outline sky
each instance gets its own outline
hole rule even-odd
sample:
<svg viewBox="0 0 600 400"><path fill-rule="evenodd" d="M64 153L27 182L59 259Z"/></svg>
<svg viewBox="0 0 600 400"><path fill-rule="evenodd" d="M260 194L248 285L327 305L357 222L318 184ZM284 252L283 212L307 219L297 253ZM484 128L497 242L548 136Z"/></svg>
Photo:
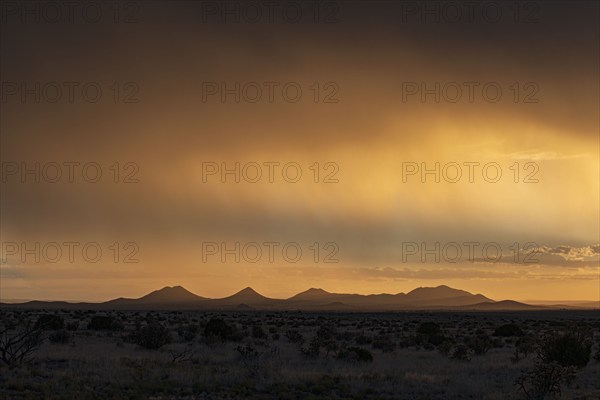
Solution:
<svg viewBox="0 0 600 400"><path fill-rule="evenodd" d="M225 297L249 285L265 296L284 298L313 286L340 293L396 293L443 284L500 300L600 300L599 4L595 2L485 2L473 9L470 2L321 2L153 2L106 3L96 10L79 1L56 8L35 1L29 10L14 2L2 3L0 49L1 94L0 299L59 299L99 301L119 297L138 297L167 285L180 285L204 297Z"/></svg>

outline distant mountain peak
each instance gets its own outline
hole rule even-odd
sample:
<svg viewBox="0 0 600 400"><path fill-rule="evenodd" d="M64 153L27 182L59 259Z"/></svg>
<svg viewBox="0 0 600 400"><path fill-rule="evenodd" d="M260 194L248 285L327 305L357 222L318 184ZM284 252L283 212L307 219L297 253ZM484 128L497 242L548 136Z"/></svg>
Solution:
<svg viewBox="0 0 600 400"><path fill-rule="evenodd" d="M226 298L233 299L238 299L242 300L251 299L249 300L258 299L266 299L266 297L262 295L252 288L251 287L247 287L232 295Z"/></svg>
<svg viewBox="0 0 600 400"><path fill-rule="evenodd" d="M179 286L166 286L161 289L152 292L138 299L139 301L146 302L179 302L194 301L203 299L203 298L192 293L183 287L178 285Z"/></svg>
<svg viewBox="0 0 600 400"><path fill-rule="evenodd" d="M457 296L461 296L467 294L472 294L464 290L456 289L452 288L446 285L440 285L436 287L419 287L407 293L408 295L420 293L436 293L443 294L441 293L452 294Z"/></svg>
<svg viewBox="0 0 600 400"><path fill-rule="evenodd" d="M413 290L404 295L403 299L413 304L419 303L424 306L447 306L471 304L486 302L492 302L492 300L480 294L473 294L465 290L455 289L445 285L440 285L436 287L420 287Z"/></svg>
<svg viewBox="0 0 600 400"><path fill-rule="evenodd" d="M325 289L317 288L310 288L304 292L302 293L320 294L331 294L331 293L324 290Z"/></svg>
<svg viewBox="0 0 600 400"><path fill-rule="evenodd" d="M321 300L326 298L330 298L335 295L320 288L310 288L293 296L289 299L298 300Z"/></svg>
<svg viewBox="0 0 600 400"><path fill-rule="evenodd" d="M259 295L260 297L260 294L252 288L248 286L248 287L245 288L236 293L237 294L244 294Z"/></svg>
<svg viewBox="0 0 600 400"><path fill-rule="evenodd" d="M186 289L179 285L175 286L166 286L154 292L174 291L180 291L182 290L187 291Z"/></svg>

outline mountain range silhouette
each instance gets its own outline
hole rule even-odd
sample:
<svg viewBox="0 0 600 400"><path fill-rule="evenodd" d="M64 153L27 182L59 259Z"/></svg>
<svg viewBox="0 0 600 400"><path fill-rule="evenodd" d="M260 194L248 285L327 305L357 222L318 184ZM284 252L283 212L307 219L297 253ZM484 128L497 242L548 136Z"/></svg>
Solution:
<svg viewBox="0 0 600 400"><path fill-rule="evenodd" d="M267 298L248 286L231 296L220 298L208 298L197 295L180 286L165 287L138 298L118 298L101 303L54 301L41 301L37 300L18 303L0 303L3 307L52 308L120 309L127 310L145 309L226 310L292 310L315 311L376 311L429 310L445 309L490 311L497 310L528 310L562 308L598 308L597 304L592 303L578 307L561 305L532 305L510 300L495 301L481 294L476 294L442 285L435 287L419 287L407 293L369 295L332 293L319 288L311 288L286 299Z"/></svg>

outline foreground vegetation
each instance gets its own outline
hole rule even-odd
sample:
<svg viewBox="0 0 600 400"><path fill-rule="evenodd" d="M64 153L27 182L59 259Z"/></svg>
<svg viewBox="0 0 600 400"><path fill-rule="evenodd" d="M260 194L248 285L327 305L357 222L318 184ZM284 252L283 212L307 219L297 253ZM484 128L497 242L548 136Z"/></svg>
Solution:
<svg viewBox="0 0 600 400"><path fill-rule="evenodd" d="M548 311L501 313L321 313L287 312L150 312L60 310L52 311L3 308L0 312L0 399L76 398L80 399L135 398L172 399L222 399L226 398L289 399L319 398L336 399L540 399L556 397L568 399L600 399L600 389L597 378L600 374L600 319L597 311Z"/></svg>

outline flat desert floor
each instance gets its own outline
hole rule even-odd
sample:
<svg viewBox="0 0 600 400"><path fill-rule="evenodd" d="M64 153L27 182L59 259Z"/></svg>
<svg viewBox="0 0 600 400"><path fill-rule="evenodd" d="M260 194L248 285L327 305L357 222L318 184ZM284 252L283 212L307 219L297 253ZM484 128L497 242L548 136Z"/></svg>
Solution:
<svg viewBox="0 0 600 400"><path fill-rule="evenodd" d="M229 312L161 311L27 310L5 307L0 310L3 351L16 351L9 341L27 330L33 332L26 341L37 341L21 361L0 362L0 399L392 399L526 399L531 398L600 399L600 315L597 311L466 312L339 313L233 311Z"/></svg>

